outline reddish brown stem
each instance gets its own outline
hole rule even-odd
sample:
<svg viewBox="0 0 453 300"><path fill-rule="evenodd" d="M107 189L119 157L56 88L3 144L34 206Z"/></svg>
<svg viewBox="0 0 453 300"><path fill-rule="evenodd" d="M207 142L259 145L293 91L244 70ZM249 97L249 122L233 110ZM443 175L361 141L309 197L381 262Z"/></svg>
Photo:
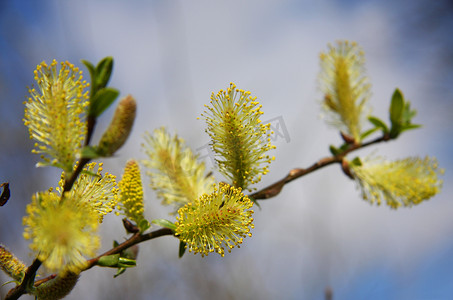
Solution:
<svg viewBox="0 0 453 300"><path fill-rule="evenodd" d="M169 235L173 235L173 230L166 228L161 229L144 234L137 233L135 234L127 240L120 244L116 247L111 249L95 258L89 260L89 265L85 270L89 269L95 266L101 257L120 253L122 251L132 246L147 240L153 239L162 236Z"/></svg>
<svg viewBox="0 0 453 300"><path fill-rule="evenodd" d="M136 233L124 242L102 254L95 258L88 260L88 265L84 271L89 269L95 266L101 257L110 255L117 254L130 247L139 243L159 237L167 235L174 235L173 231L167 228L163 228L144 234ZM45 278L35 282L35 287L56 277L57 275L53 274Z"/></svg>
<svg viewBox="0 0 453 300"><path fill-rule="evenodd" d="M390 140L390 138L387 134L381 137L366 143L360 144L351 144L348 149L339 154L329 157L324 158L315 163L309 167L304 169L300 168L296 168L291 170L285 177L278 181L260 190L248 196L256 200L261 200L268 199L274 197L279 194L282 189L284 185L296 179L306 175L324 167L336 163L341 163L344 157L349 153L354 151L368 146L374 144Z"/></svg>

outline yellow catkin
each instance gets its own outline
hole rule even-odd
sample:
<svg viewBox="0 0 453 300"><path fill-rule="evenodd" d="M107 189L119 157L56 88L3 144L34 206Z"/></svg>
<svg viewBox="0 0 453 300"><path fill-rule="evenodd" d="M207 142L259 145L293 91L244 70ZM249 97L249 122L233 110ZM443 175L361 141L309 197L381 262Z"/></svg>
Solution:
<svg viewBox="0 0 453 300"><path fill-rule="evenodd" d="M33 196L32 201L26 208L27 215L23 219L23 223L25 227L24 238L32 240L30 247L49 270L63 273L68 272L78 273L87 266L87 262L84 256L94 256L100 245L100 239L97 234L97 230L99 223L98 216L87 203L82 202L77 198L61 197L53 192L49 191L47 192L38 193Z"/></svg>
<svg viewBox="0 0 453 300"><path fill-rule="evenodd" d="M439 193L443 182L438 178L444 171L439 167L436 159L427 157L422 159L417 157L411 157L405 159L393 161L386 161L380 158L366 160L360 165L351 165L351 172L356 182L362 193L362 197L371 203L375 203L378 205L385 201L387 205L394 209L403 206L411 206L416 205L430 198Z"/></svg>
<svg viewBox="0 0 453 300"><path fill-rule="evenodd" d="M202 115L208 125L206 131L211 139L211 146L216 156L216 161L219 167L220 172L231 181L234 186L244 189L249 188L249 186L260 181L263 175L267 174L269 170L269 165L274 158L267 155L268 151L275 148L270 141L271 130L270 129L270 124L262 124L260 117L263 113L256 97L252 97L250 92L239 89L231 82L229 87L226 91L220 90L216 95L212 94L211 99L210 106L205 105L206 111Z"/></svg>
<svg viewBox="0 0 453 300"><path fill-rule="evenodd" d="M12 253L2 245L0 243L0 268L9 276L15 280L19 282L21 282L25 274L26 268L25 264L22 262Z"/></svg>
<svg viewBox="0 0 453 300"><path fill-rule="evenodd" d="M184 140L176 135L171 136L164 127L154 130L153 134L146 134L143 146L144 150L148 157L143 163L148 169L147 174L151 180L150 186L157 192L158 197L162 199L162 204L174 206L176 210L197 198L204 193L211 193L214 180L212 175L206 175L205 170L205 164L197 160L198 156L194 154L190 148L185 145Z"/></svg>
<svg viewBox="0 0 453 300"><path fill-rule="evenodd" d="M177 218L175 234L182 241L187 243L186 248L195 254L200 253L203 257L212 252L216 252L223 257L225 253L225 247L229 253L235 246L239 247L245 237L251 236L250 229L254 228L251 208L254 204L247 196L243 194L241 189L223 183L219 183L211 194L204 194L194 201L185 205L179 209Z"/></svg>
<svg viewBox="0 0 453 300"><path fill-rule="evenodd" d="M129 160L126 164L123 175L122 180L118 183L120 191L119 204L121 210L125 216L138 224L144 219L143 189L142 184L140 170L139 166L137 161L133 160Z"/></svg>
<svg viewBox="0 0 453 300"><path fill-rule="evenodd" d="M81 147L87 131L85 117L88 106L88 93L83 90L89 85L83 80L82 71L69 62L63 62L59 64L54 60L49 66L43 61L34 72L38 88L32 87L28 89L30 96L25 103L24 123L29 129L30 138L36 140L35 147L32 152L40 154L43 161L37 166L49 165L61 168L70 176L78 151Z"/></svg>
<svg viewBox="0 0 453 300"><path fill-rule="evenodd" d="M367 103L371 93L369 88L371 87L365 74L365 61L363 52L359 46L354 42L342 41L338 41L336 46L329 45L329 50L325 53L321 53L320 58L321 71L319 75L319 85L323 95L322 107L326 113L326 119L329 124L337 128L346 134L352 137L359 143L362 129L362 124L371 111L368 107Z"/></svg>
<svg viewBox="0 0 453 300"><path fill-rule="evenodd" d="M70 293L76 284L79 278L79 274L77 273L68 272L58 276L38 286L33 293L37 298L39 300L53 300L62 299Z"/></svg>

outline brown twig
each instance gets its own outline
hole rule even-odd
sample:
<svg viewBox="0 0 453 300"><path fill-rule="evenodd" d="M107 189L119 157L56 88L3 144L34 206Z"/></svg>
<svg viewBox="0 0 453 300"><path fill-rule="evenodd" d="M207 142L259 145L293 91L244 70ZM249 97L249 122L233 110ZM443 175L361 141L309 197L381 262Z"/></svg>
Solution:
<svg viewBox="0 0 453 300"><path fill-rule="evenodd" d="M83 271L90 269L95 266L101 257L120 253L121 252L126 249L142 242L166 235L172 235L174 234L172 230L167 228L163 228L144 234L136 233L128 239L122 243L95 258L88 260L88 265ZM45 278L35 282L35 287L39 286L39 285L48 281L56 277L57 275L53 274Z"/></svg>
<svg viewBox="0 0 453 300"><path fill-rule="evenodd" d="M291 170L285 177L278 181L260 190L248 196L256 200L261 200L268 199L274 197L279 194L282 189L284 185L292 181L315 171L329 165L336 163L341 163L346 155L354 151L377 143L389 141L390 137L387 135L383 135L383 136L362 144L355 144L357 143L350 144L349 148L339 154L321 159L309 167L304 169L300 168L296 168Z"/></svg>
<svg viewBox="0 0 453 300"><path fill-rule="evenodd" d="M117 254L130 247L137 244L148 240L167 235L172 235L174 234L172 230L167 228L164 228L144 234L137 233L135 234L127 240L117 246L102 254L95 258L88 260L89 266L84 270L87 270L95 266L101 257L110 255Z"/></svg>
<svg viewBox="0 0 453 300"><path fill-rule="evenodd" d="M38 280L35 281L34 286L36 287L55 278L57 277L57 274L52 274L45 278Z"/></svg>

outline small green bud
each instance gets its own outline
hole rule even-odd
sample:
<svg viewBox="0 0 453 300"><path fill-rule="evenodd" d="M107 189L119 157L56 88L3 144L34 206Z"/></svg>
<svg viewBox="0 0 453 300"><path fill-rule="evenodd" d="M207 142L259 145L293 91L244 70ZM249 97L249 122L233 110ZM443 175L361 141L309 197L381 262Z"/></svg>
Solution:
<svg viewBox="0 0 453 300"><path fill-rule="evenodd" d="M421 127L421 125L415 124L412 123L412 118L417 114L416 110L411 109L410 102L406 100L400 90L396 89L392 97L391 103L389 111L390 112L391 128L389 134L390 138L395 139L404 131Z"/></svg>
<svg viewBox="0 0 453 300"><path fill-rule="evenodd" d="M110 125L109 126L102 137L97 148L97 152L102 156L108 157L113 155L124 144L128 137L131 131L134 121L136 113L136 101L132 96L128 95L128 96L122 99L118 105Z"/></svg>
<svg viewBox="0 0 453 300"><path fill-rule="evenodd" d="M103 256L98 260L97 265L103 267L117 267L119 261L120 255L121 254L112 254L114 255Z"/></svg>

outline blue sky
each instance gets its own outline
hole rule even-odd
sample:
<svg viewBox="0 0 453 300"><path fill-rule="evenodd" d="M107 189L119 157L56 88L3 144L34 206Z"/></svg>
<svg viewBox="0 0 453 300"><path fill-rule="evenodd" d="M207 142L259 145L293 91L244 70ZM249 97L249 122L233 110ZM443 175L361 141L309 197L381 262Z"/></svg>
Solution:
<svg viewBox="0 0 453 300"><path fill-rule="evenodd" d="M114 280L112 271L98 268L85 273L68 299L109 299L133 291L135 299L205 299L216 295L216 299L322 299L325 287L331 286L335 299L449 299L453 293L453 238L453 212L451 179L452 83L452 11L447 1L432 3L428 1L257 1L49 1L3 1L0 7L0 139L0 181L9 180L14 196L8 204L0 209L0 240L27 263L31 262L27 242L21 238L21 218L32 193L56 185L59 175L56 169L34 169L37 158L30 153L32 145L22 121L26 86L33 84L33 70L41 60L67 60L77 64L82 58L95 62L108 55L115 57L115 66L111 85L121 90L121 95L134 94L139 108L133 134L115 158L105 160L105 170L119 175L128 158L144 159L140 146L144 132L163 126L183 137L193 149L203 148L209 140L202 121L195 119L200 115L212 92L227 88L231 81L255 95L263 106L263 120L281 118L291 139L276 139L276 160L259 188L285 176L291 168L307 166L328 154L328 145L341 143L337 132L326 126L320 117L319 100L316 79L319 69L318 54L327 49L327 44L340 39L354 40L364 48L373 95L371 102L373 113L385 120L392 91L398 86L419 112L415 121L424 125L422 129L406 133L397 141L360 152L394 158L409 156L436 156L446 171L443 193L415 208L392 211L386 207L371 206L361 199L353 183L343 176L339 168L331 167L289 184L277 198L262 203L262 210L256 209L254 236L225 258L187 255L181 260L176 257L177 240L164 238L142 245L137 268ZM111 216L103 227L103 249L107 249L113 239L121 240L124 236L119 219ZM169 210L161 207L152 190L146 191L147 216L151 219L166 217ZM100 122L95 138L101 134L113 112L110 108ZM9 284L0 291L6 294Z"/></svg>

